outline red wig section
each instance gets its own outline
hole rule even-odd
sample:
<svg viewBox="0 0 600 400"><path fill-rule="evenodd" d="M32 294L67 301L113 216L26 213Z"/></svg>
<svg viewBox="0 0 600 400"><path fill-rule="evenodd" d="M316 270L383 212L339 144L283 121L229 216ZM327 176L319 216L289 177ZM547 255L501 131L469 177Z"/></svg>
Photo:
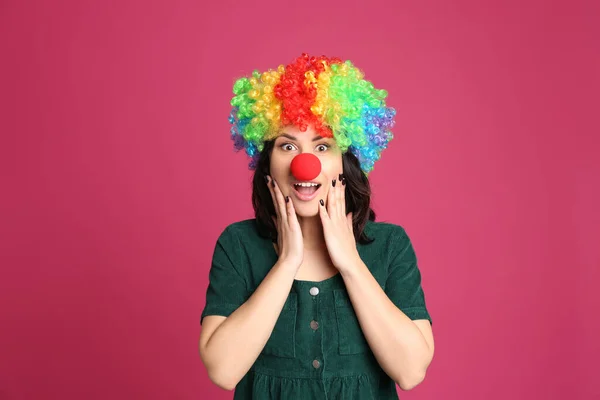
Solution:
<svg viewBox="0 0 600 400"><path fill-rule="evenodd" d="M307 72L311 72L315 78L328 66L332 64L341 64L342 60L338 58L329 58L324 56L314 57L309 57L305 52L292 63L286 66L284 74L280 77L280 81L274 88L274 93L275 97L282 101L281 122L284 125L292 125L297 126L300 130L305 131L309 125L313 125L317 133L324 137L332 138L333 134L330 128L323 124L317 116L313 114L310 108L314 103L317 91L316 83L305 84L307 75Z"/></svg>

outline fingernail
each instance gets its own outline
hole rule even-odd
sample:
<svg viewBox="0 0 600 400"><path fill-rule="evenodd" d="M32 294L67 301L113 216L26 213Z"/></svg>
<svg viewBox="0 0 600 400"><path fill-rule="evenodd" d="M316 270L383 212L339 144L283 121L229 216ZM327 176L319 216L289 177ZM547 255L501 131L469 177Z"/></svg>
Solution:
<svg viewBox="0 0 600 400"><path fill-rule="evenodd" d="M343 177L343 173L339 174L339 180L342 181Z"/></svg>
<svg viewBox="0 0 600 400"><path fill-rule="evenodd" d="M286 200L285 198L287 204L289 201L289 196L286 196Z"/></svg>
<svg viewBox="0 0 600 400"><path fill-rule="evenodd" d="M268 183L269 179L268 181L268 176L264 176L265 183L269 184Z"/></svg>
<svg viewBox="0 0 600 400"><path fill-rule="evenodd" d="M346 180L344 177L342 180L342 185L345 186L346 184Z"/></svg>
<svg viewBox="0 0 600 400"><path fill-rule="evenodd" d="M335 178L332 182L332 186L335 187L336 183L336 182Z"/></svg>
<svg viewBox="0 0 600 400"><path fill-rule="evenodd" d="M324 207L324 202L321 198L319 201L322 207L323 205Z"/></svg>
<svg viewBox="0 0 600 400"><path fill-rule="evenodd" d="M272 186L274 189L275 187L275 180L273 179L271 180Z"/></svg>

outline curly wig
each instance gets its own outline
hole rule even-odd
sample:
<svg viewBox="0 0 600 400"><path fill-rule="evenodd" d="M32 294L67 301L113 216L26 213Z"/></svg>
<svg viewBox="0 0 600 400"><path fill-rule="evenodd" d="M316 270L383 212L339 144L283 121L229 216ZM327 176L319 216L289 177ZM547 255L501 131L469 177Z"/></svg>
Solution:
<svg viewBox="0 0 600 400"><path fill-rule="evenodd" d="M386 106L387 91L375 88L371 82L364 79L364 74L348 60L344 62L338 58L318 57L302 54L293 63L263 72L255 70L250 76L237 79L233 87L234 96L231 101L232 110L228 120L231 124L231 137L236 151L243 149L251 159L248 169L255 169L265 142L276 138L285 126L294 125L304 132L310 124L323 137L333 138L342 152L350 151L359 161L361 170L368 175L393 136L390 130L394 123L395 109Z"/></svg>

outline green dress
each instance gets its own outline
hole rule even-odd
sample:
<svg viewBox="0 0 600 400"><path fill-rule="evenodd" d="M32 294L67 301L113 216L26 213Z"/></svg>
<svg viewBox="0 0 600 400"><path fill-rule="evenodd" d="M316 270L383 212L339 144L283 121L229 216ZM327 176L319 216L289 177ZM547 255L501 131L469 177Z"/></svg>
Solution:
<svg viewBox="0 0 600 400"><path fill-rule="evenodd" d="M252 367L235 388L234 399L278 400L339 399L345 400L398 399L395 383L379 366L362 332L340 273L320 282L295 280L271 335L266 345ZM205 303L200 322L207 315L228 316L248 299L278 259L271 240L260 236L254 218L230 224L221 234L215 246ZM368 221L364 232L375 241L365 245L357 244L359 255L391 300L412 320L427 319L431 322L421 284L421 276L411 241L402 227L389 223Z"/></svg>

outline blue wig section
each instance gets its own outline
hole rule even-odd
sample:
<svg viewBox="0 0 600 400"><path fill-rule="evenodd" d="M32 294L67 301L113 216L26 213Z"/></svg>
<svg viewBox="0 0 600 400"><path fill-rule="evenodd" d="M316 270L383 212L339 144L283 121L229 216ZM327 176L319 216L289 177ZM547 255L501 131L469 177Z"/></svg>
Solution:
<svg viewBox="0 0 600 400"><path fill-rule="evenodd" d="M243 149L250 158L249 169L253 170L256 168L258 160L260 156L260 151L255 143L247 141L242 132L244 132L246 126L251 122L251 118L246 118L238 119L239 107L234 107L229 116L229 123L232 125L230 129L231 139L234 143L234 150L237 152Z"/></svg>
<svg viewBox="0 0 600 400"><path fill-rule="evenodd" d="M242 133L247 125L251 120L250 118L237 119L237 112L240 110L236 107L234 108L229 117L229 121L232 126L230 130L231 138L234 142L234 146L235 152L246 148L246 152L249 156L253 155L249 150L252 145L252 143L247 142Z"/></svg>
<svg viewBox="0 0 600 400"><path fill-rule="evenodd" d="M362 109L360 124L364 130L366 138L366 143L352 143L349 149L358 159L362 170L367 174L372 171L375 163L381 156L382 151L386 149L393 135L390 130L394 123L395 109L386 107L371 107L365 104Z"/></svg>

